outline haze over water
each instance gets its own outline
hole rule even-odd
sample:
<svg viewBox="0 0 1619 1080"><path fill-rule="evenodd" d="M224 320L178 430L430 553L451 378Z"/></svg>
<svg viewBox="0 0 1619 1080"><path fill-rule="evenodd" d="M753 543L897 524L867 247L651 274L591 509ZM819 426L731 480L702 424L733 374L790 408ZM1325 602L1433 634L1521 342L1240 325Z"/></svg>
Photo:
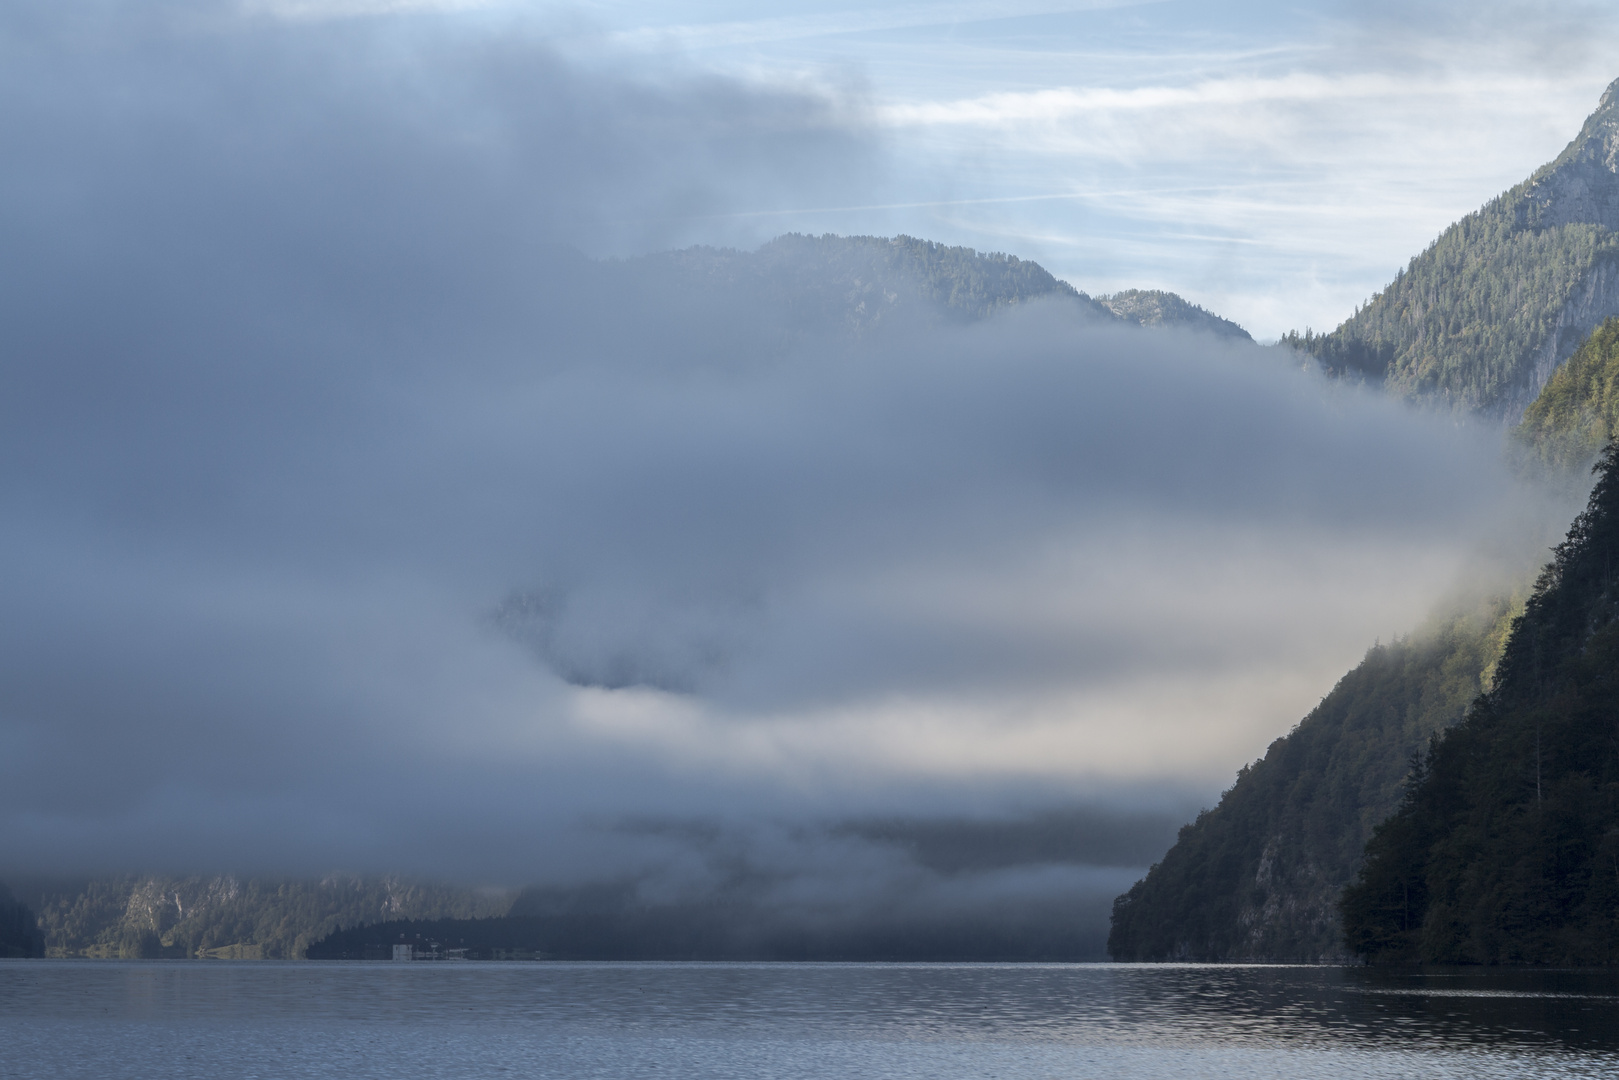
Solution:
<svg viewBox="0 0 1619 1080"><path fill-rule="evenodd" d="M1575 972L1383 971L1354 968L1144 965L404 964L46 963L0 964L0 1074L13 1078L236 1077L682 1077L814 1080L964 1076L1022 1080L1129 1076L1141 1080L1611 1076L1619 1069L1619 975Z"/></svg>

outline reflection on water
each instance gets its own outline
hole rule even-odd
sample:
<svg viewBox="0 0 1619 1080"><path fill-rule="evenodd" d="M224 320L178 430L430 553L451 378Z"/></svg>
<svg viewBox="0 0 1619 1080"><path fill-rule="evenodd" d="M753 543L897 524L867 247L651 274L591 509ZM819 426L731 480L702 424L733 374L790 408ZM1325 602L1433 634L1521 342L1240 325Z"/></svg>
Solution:
<svg viewBox="0 0 1619 1080"><path fill-rule="evenodd" d="M759 1078L1126 1077L1158 1078L1619 1076L1619 976L1605 972L1440 970L1398 971L1338 968L1168 965L310 964L37 961L0 963L0 1076L11 1077L646 1077Z"/></svg>

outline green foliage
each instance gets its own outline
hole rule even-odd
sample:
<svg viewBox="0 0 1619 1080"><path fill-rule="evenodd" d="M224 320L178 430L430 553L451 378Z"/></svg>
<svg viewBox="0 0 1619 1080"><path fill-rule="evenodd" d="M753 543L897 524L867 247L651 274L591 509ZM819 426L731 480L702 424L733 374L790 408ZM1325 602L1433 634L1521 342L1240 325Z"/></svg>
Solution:
<svg viewBox="0 0 1619 1080"><path fill-rule="evenodd" d="M1526 185L1520 185L1449 228L1371 301L1329 335L1289 333L1282 341L1316 357L1328 374L1381 381L1394 393L1492 414L1504 412L1533 392L1534 358L1543 351L1558 352L1563 312L1599 264L1619 262L1619 236L1601 225L1574 223L1538 228L1533 225Z"/></svg>
<svg viewBox="0 0 1619 1080"><path fill-rule="evenodd" d="M504 914L512 895L382 877L335 876L319 880L296 879L180 878L123 876L55 886L41 885L30 891L40 911L38 921L49 955L114 958L195 957L208 954L273 958L302 958L310 943L344 927L395 918L465 918Z"/></svg>
<svg viewBox="0 0 1619 1080"><path fill-rule="evenodd" d="M1358 868L1362 848L1374 826L1397 807L1408 758L1435 732L1459 720L1482 686L1511 607L1507 600L1496 598L1413 639L1375 647L1290 734L1273 742L1262 759L1243 769L1217 806L1183 828L1175 845L1145 878L1115 902L1108 952L1117 960L1323 959L1343 955L1335 902Z"/></svg>
<svg viewBox="0 0 1619 1080"><path fill-rule="evenodd" d="M1492 690L1475 701L1464 722L1433 742L1398 813L1375 831L1360 875L1341 901L1346 941L1355 952L1373 961L1419 961L1437 963L1619 964L1619 599L1615 584L1619 550L1619 446L1612 444L1603 452L1590 502L1545 570L1512 630Z"/></svg>
<svg viewBox="0 0 1619 1080"><path fill-rule="evenodd" d="M1619 430L1619 317L1606 320L1551 377L1511 434L1514 444L1538 465L1558 470L1578 470L1588 467Z"/></svg>
<svg viewBox="0 0 1619 1080"><path fill-rule="evenodd" d="M1619 98L1611 86L1599 109L1560 157L1531 178L1450 227L1385 288L1329 335L1289 333L1282 342L1315 357L1329 374L1384 383L1395 394L1509 418L1532 399L1541 380L1608 311L1584 310L1593 300L1593 284L1619 270L1619 224L1608 192L1616 183L1608 150L1619 135Z"/></svg>

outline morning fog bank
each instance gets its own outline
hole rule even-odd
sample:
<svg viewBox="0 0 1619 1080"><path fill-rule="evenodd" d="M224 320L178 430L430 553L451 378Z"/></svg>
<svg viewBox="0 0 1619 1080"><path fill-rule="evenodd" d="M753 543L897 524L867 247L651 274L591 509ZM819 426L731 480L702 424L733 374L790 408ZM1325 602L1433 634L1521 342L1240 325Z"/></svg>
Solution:
<svg viewBox="0 0 1619 1080"><path fill-rule="evenodd" d="M167 21L119 6L120 32L39 5L11 9L0 24L0 132L15 151L0 168L0 310L10 341L0 408L4 625L0 627L0 859L17 873L388 870L552 888L630 881L637 896L687 897L743 886L780 907L865 913L903 896L940 911L1006 900L1095 912L1151 859L1162 822L1181 819L1307 709L1371 641L1412 627L1525 505L1496 461L1495 436L1319 379L1283 352L1207 335L1112 325L1063 296L965 319L920 300L876 321L807 315L758 273L692 276L674 259L587 259L583 250L663 246L657 221L786 186L808 198L862 183L887 153L856 101L814 89L694 76L651 80L567 63L542 40L464 30L438 39L401 20L288 25L185 4ZM931 865L912 843L869 833L882 820L906 835L947 825L962 851L995 822L1039 822L1073 814L1075 841L1007 866ZM1109 829L1157 837L1103 860Z"/></svg>

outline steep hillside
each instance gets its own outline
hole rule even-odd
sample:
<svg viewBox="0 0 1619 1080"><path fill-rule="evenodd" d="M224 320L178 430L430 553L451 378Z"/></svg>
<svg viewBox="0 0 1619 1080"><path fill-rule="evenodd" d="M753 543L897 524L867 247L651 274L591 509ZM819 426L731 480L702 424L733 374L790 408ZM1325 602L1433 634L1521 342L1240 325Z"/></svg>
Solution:
<svg viewBox="0 0 1619 1080"><path fill-rule="evenodd" d="M1539 465L1556 470L1585 470L1619 430L1619 317L1606 320L1550 378L1535 401L1528 407L1520 424L1512 431L1513 444Z"/></svg>
<svg viewBox="0 0 1619 1080"><path fill-rule="evenodd" d="M1499 598L1412 639L1374 648L1291 733L1273 742L1262 759L1243 769L1217 806L1183 828L1173 848L1114 907L1108 953L1120 961L1288 959L1332 959L1344 955L1336 903L1359 866L1362 847L1376 825L1397 807L1410 756L1434 733L1459 720L1486 681L1505 632L1510 604Z"/></svg>
<svg viewBox="0 0 1619 1080"><path fill-rule="evenodd" d="M1619 311L1619 83L1615 81L1569 147L1530 178L1452 226L1353 317L1325 336L1291 334L1283 341L1312 354L1332 373L1381 381L1394 393L1515 423L1553 372L1602 320Z"/></svg>
<svg viewBox="0 0 1619 1080"><path fill-rule="evenodd" d="M1398 814L1375 830L1359 880L1345 893L1342 909L1346 938L1356 952L1372 960L1401 962L1619 964L1619 739L1614 734L1619 702L1619 445L1610 444L1598 464L1598 479L1589 502L1540 578L1505 646L1494 687L1471 707L1465 721L1432 741Z"/></svg>
<svg viewBox="0 0 1619 1080"><path fill-rule="evenodd" d="M504 914L512 896L387 877L336 876L318 880L226 877L116 877L64 883L41 882L19 890L35 907L46 953L51 956L118 958L210 956L237 959L301 958L309 943L343 927L401 918L473 917Z"/></svg>

